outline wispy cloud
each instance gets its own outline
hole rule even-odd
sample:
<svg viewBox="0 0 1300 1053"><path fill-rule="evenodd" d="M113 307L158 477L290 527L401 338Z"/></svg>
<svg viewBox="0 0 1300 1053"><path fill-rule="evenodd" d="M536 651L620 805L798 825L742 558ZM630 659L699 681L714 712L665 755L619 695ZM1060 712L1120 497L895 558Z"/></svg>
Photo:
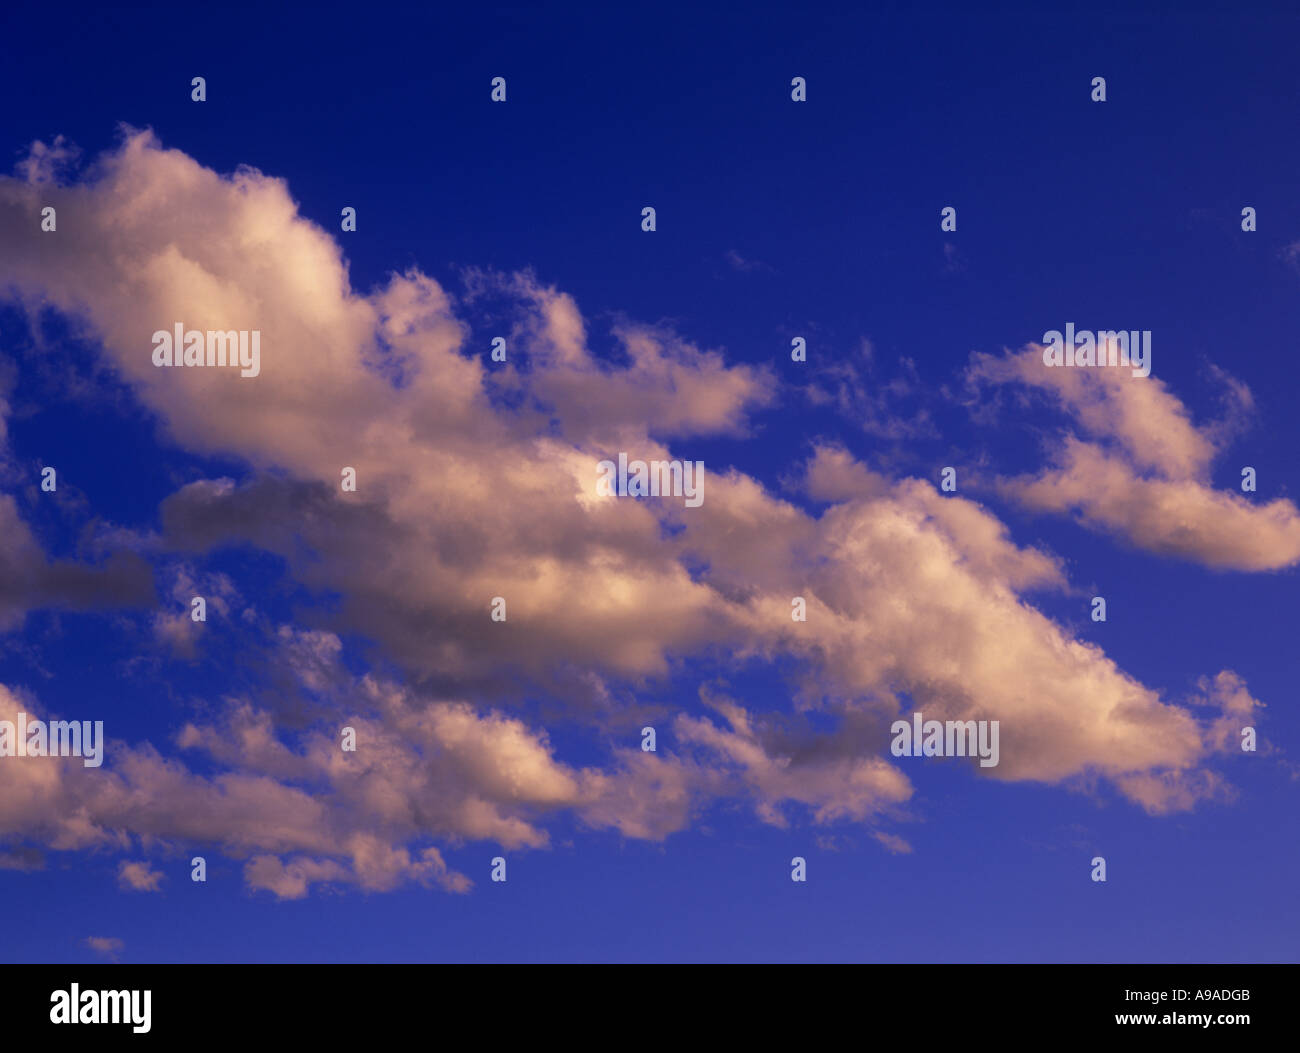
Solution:
<svg viewBox="0 0 1300 1053"><path fill-rule="evenodd" d="M124 943L121 939L109 937L100 937L92 936L85 939L84 944L96 953L113 961L117 961L124 947Z"/></svg>
<svg viewBox="0 0 1300 1053"><path fill-rule="evenodd" d="M772 272L772 267L760 261L744 257L736 249L729 249L725 255L726 260L734 270L744 273L761 272Z"/></svg>
<svg viewBox="0 0 1300 1053"><path fill-rule="evenodd" d="M1035 511L1074 516L1081 524L1119 536L1140 548L1217 568L1250 571L1276 570L1300 564L1300 510L1288 499L1257 500L1210 485L1210 466L1223 453L1230 438L1241 431L1254 405L1249 389L1221 371L1214 372L1224 391L1229 412L1222 420L1198 428L1186 407L1158 377L1133 378L1128 371L1106 368L1054 368L1043 364L1041 347L1033 346L1002 358L979 354L973 360L967 376L974 385L1005 385L1046 396L1084 436L1062 429L1049 440L1049 465L1038 473L999 480L1002 492Z"/></svg>

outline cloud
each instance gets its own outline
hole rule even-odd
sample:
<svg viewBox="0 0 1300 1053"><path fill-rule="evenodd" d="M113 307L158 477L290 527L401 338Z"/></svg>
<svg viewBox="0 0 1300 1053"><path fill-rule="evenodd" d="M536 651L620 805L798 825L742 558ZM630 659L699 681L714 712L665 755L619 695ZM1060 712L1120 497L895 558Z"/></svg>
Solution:
<svg viewBox="0 0 1300 1053"><path fill-rule="evenodd" d="M50 145L37 141L32 144L26 157L21 160L17 166L18 173L29 185L46 186L55 183L67 172L80 156L80 150L63 136L59 134Z"/></svg>
<svg viewBox="0 0 1300 1053"><path fill-rule="evenodd" d="M1290 266L1300 271L1300 241L1296 241L1288 244L1281 249L1279 253L1279 257Z"/></svg>
<svg viewBox="0 0 1300 1053"><path fill-rule="evenodd" d="M742 273L765 271L771 272L772 268L763 262L744 257L736 249L730 249L724 254L728 264L735 270Z"/></svg>
<svg viewBox="0 0 1300 1053"><path fill-rule="evenodd" d="M124 943L121 939L109 937L98 937L92 936L85 939L84 944L93 951L113 961L117 961L120 954L124 948Z"/></svg>
<svg viewBox="0 0 1300 1053"><path fill-rule="evenodd" d="M911 854L913 850L912 846L903 838L885 831L875 831L873 835L890 853L898 855Z"/></svg>
<svg viewBox="0 0 1300 1053"><path fill-rule="evenodd" d="M27 847L10 852L0 852L0 869L28 872L44 869L44 856L40 851L34 848Z"/></svg>
<svg viewBox="0 0 1300 1053"><path fill-rule="evenodd" d="M811 382L803 390L813 406L832 408L865 433L890 440L914 439L938 435L930 409L923 404L926 394L913 361L905 356L899 360L899 371L887 382L879 379L872 343L863 338L856 353L813 365Z"/></svg>
<svg viewBox="0 0 1300 1053"><path fill-rule="evenodd" d="M118 883L120 888L129 891L159 891L164 875L161 871L153 870L146 861L121 861L118 870Z"/></svg>
<svg viewBox="0 0 1300 1053"><path fill-rule="evenodd" d="M1254 405L1248 388L1218 371L1227 398L1228 416L1203 428L1193 424L1186 406L1157 378L1132 378L1126 370L1103 368L1050 368L1042 362L1042 348L1033 346L1019 353L1000 357L976 354L967 375L974 385L1002 385L1047 396L1086 437L1062 431L1051 440L1051 465L1037 473L998 480L999 491L1034 511L1073 516L1083 525L1118 536L1147 551L1196 562L1212 568L1251 571L1278 570L1300 564L1300 510L1290 500L1253 501L1236 492L1216 490L1210 484L1210 467L1251 413Z"/></svg>
<svg viewBox="0 0 1300 1053"><path fill-rule="evenodd" d="M191 566L182 563L169 568L171 580L168 595L171 605L159 609L152 615L152 628L155 639L178 657L193 658L196 654L196 647L201 623L194 620L194 599L201 598L204 602L204 616L229 618L233 604L238 600L237 591L228 576L220 573L203 574Z"/></svg>
<svg viewBox="0 0 1300 1053"><path fill-rule="evenodd" d="M341 751L337 729L315 728L302 734L297 749L285 744L269 713L238 699L226 700L216 724L186 724L176 738L181 750L216 762L218 774L202 776L178 758L163 758L152 745L111 742L104 768L87 770L77 758L13 757L0 761L0 841L38 842L58 851L142 847L165 850L210 844L229 856L246 859L245 875L250 887L292 897L321 881L383 891L411 881L463 892L471 882L448 867L431 840L490 840L507 848L544 847L550 838L536 820L561 810L575 810L596 827L616 826L632 836L661 837L668 831L665 816L681 812L681 789L668 789L669 808L658 809L653 784L672 780L670 763L663 777L628 763L608 772L570 768L556 761L545 737L503 713L480 714L464 703L426 704L395 686L366 678L335 685L338 696L357 700L348 724L356 732L356 752ZM122 861L117 876L123 889L156 891L162 874L141 861ZM20 710L41 719L41 707L0 685L0 720L16 721ZM612 805L629 802L629 815Z"/></svg>
<svg viewBox="0 0 1300 1053"><path fill-rule="evenodd" d="M467 303L490 293L507 304L510 360L495 365L466 341L470 327L437 281L412 270L367 293L353 289L337 243L299 214L283 182L245 168L226 178L134 131L82 181L64 187L0 178L1 279L27 304L48 303L86 320L109 361L176 445L240 462L242 475L190 481L163 502L160 533L129 542L162 563L171 608L151 628L186 655L190 629L176 624L192 592L236 605L239 590L200 568L221 547L250 546L280 556L292 581L321 602L303 611L315 624L266 630L263 667L275 690L220 699L180 729L169 757L152 743L114 743L103 770L36 757L0 762L0 838L53 850L169 851L206 844L242 862L249 887L292 899L323 883L383 891L410 881L460 892L470 881L450 868L438 845L484 840L517 850L546 847L555 815L631 838L664 839L722 800L747 799L762 822L864 823L890 851L906 845L878 828L914 800L913 773L885 755L889 721L911 706L937 719L1000 719L1002 764L972 776L1089 787L1101 781L1154 814L1227 792L1210 763L1230 743L1220 722L1251 699L1243 684L1178 702L1143 684L1039 611L1029 595L1068 587L1058 559L1015 543L989 510L919 479L886 477L837 447L816 445L802 474L802 494L828 506L812 513L742 472L710 461L703 506L598 497L596 463L621 451L647 459L691 458L696 438L750 434L752 413L776 399L772 373L697 347L665 327L616 322L614 355L596 356L575 300L529 275L470 274ZM790 712L706 692L699 710L668 713L673 742L654 755L607 740L602 763L565 764L541 723L512 712L523 693L548 699L556 721L589 735L640 726L625 700L691 670L690 664L789 670ZM180 321L191 327L262 331L262 374L151 365L151 333ZM1180 419L1176 402L1149 394L1139 412L1069 389L1084 418L1143 449L1151 412L1172 428L1159 463L1204 466L1208 439ZM342 635L365 639L400 676L354 675L342 664ZM30 219L48 199L60 206L59 232L40 240ZM507 598L507 621L489 619L491 597ZM806 598L808 622L791 621L792 597ZM356 468L357 493L340 491L343 467ZM357 751L340 749L342 727L356 730ZM0 687L0 718L21 703ZM15 563L40 565L42 555L29 546Z"/></svg>
<svg viewBox="0 0 1300 1053"><path fill-rule="evenodd" d="M782 804L795 801L808 807L816 824L847 819L861 821L879 811L906 801L913 791L908 779L896 768L877 756L863 755L855 749L851 736L806 736L801 743L765 721L757 719L730 699L706 695L712 707L725 718L728 727L719 727L709 720L680 715L674 726L679 739L717 754L725 768L734 768L740 781L754 798L757 813L764 822L781 827L788 825Z"/></svg>
<svg viewBox="0 0 1300 1053"><path fill-rule="evenodd" d="M665 328L623 323L613 329L627 360L615 368L596 360L586 348L586 329L573 298L552 288L542 288L528 274L498 281L499 286L533 308L518 330L525 336L533 371L527 378L529 391L539 408L552 415L562 434L576 444L611 442L649 434L659 436L746 435L748 411L772 402L775 383L770 369L727 365L720 353L700 350Z"/></svg>
<svg viewBox="0 0 1300 1053"><path fill-rule="evenodd" d="M130 606L143 606L153 600L152 575L146 563L132 552L116 552L100 564L48 559L20 514L17 503L12 496L0 493L0 633L21 628L28 610L49 608L85 611Z"/></svg>

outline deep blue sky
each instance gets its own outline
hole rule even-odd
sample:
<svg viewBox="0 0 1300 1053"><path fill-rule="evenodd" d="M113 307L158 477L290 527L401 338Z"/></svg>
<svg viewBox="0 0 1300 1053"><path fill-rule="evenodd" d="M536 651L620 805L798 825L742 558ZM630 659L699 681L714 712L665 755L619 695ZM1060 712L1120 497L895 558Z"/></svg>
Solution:
<svg viewBox="0 0 1300 1053"><path fill-rule="evenodd" d="M224 173L246 163L286 180L304 215L335 231L340 207L357 206L360 229L345 242L353 284L364 291L413 264L455 291L462 267L529 268L575 297L600 348L614 319L669 320L685 337L798 383L788 341L802 333L819 361L850 355L868 337L886 379L906 355L935 399L943 438L888 445L790 397L760 416L757 436L699 443L700 455L775 483L821 434L917 474L986 456L1011 473L1037 456L1032 428L989 431L937 397L975 352L1020 346L1069 321L1153 330L1155 373L1205 419L1218 409L1210 362L1255 391L1259 417L1215 475L1230 487L1242 463L1257 467L1265 495L1298 497L1300 274L1280 253L1300 238L1298 17L1278 14L912 13L787 6L680 11L656 5L556 12L249 8L185 6L157 14L10 8L0 21L0 152L15 160L32 141L63 134L92 156L114 144L118 122L153 128L163 142ZM777 831L734 807L658 846L560 825L551 850L514 854L506 886L486 881L489 845L448 847L447 862L476 878L472 894L324 892L287 904L245 891L236 863L213 858L208 884L191 885L178 859L161 894L124 894L113 881L117 856L51 854L43 872L0 871L0 890L13 909L0 932L0 960L63 961L87 957L86 934L122 938L124 960L821 960L926 961L1297 960L1297 780L1262 756L1224 763L1238 800L1155 819L1112 794L976 780L955 767L906 768L918 787L910 855L888 855L865 831L840 825L830 848L807 823ZM1268 705L1266 738L1294 756L1300 603L1295 574L1224 574L1150 556L1074 527L989 500L1021 544L1042 544L1066 558L1072 582L1108 595L1109 623L1088 626L1078 596L1043 597L1045 612L1076 625L1141 682L1181 696L1199 675L1233 667ZM156 527L158 503L186 479L240 470L160 447L148 424L117 406L76 404L19 362L11 440L18 463L51 462L87 496L86 517ZM134 630L106 615L36 614L0 651L0 682L32 687L50 710L92 716L112 711L121 737L163 739L186 717L165 701L240 671L178 663L158 680L118 675ZM77 538L52 521L41 539L57 555L72 553ZM263 571L247 554L216 560L242 583ZM704 665L671 687L684 707L712 671ZM1098 851L1110 861L1106 886L1087 881L1087 860ZM287 587L258 601L288 619L295 600ZM488 81L508 77L509 104L488 104ZM809 858L809 884L790 882L788 859ZM790 104L791 76L808 78L809 103ZM958 207L958 232L940 233L939 210ZM208 103L189 102L192 76L207 77ZM638 229L645 204L659 212L654 238ZM1094 75L1107 77L1108 102L1088 100ZM1240 232L1242 206L1257 208L1259 231ZM729 250L763 266L743 273L727 264ZM0 332L13 341L22 327L7 314Z"/></svg>

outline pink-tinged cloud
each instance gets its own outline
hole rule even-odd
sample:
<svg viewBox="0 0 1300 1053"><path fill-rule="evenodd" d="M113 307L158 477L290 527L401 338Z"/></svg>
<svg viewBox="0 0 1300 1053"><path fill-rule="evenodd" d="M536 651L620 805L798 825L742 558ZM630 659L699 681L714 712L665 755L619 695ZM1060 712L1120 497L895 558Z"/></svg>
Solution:
<svg viewBox="0 0 1300 1053"><path fill-rule="evenodd" d="M547 846L549 819L567 812L589 827L647 840L671 836L720 800L745 800L763 822L866 823L893 852L906 844L875 828L915 804L917 772L888 756L888 725L908 705L936 719L1000 719L1001 764L978 775L1086 787L1102 779L1153 813L1226 792L1212 757L1231 746L1223 725L1258 706L1241 685L1180 703L1141 683L1032 606L1029 593L1068 586L1059 560L1016 543L988 509L917 479L888 478L835 447L815 447L799 485L826 509L814 514L739 470L708 464L703 505L599 497L596 464L625 450L645 459L692 459L691 439L704 434L743 435L776 393L771 375L698 348L663 328L619 323L614 361L593 355L577 303L528 275L472 275L469 299L491 292L513 310L507 363L495 369L438 282L413 270L366 294L353 289L337 243L299 214L283 182L246 169L226 178L136 132L85 181L68 186L28 178L0 180L1 278L30 305L55 304L101 337L105 358L181 447L243 460L249 480L207 479L185 485L163 504L161 534L131 540L140 551L169 558L156 638L183 653L195 640L180 620L191 589L222 597L232 617L243 601L191 567L222 544L250 544L279 555L302 587L341 599L330 630L265 627L278 699L299 690L313 699L289 720L281 702L223 698L179 731L175 759L148 743L114 744L104 770L0 760L0 837L59 850L173 851L207 843L242 863L249 887L293 898L324 882L384 891L410 881L455 890L469 887L435 845L479 840L518 850ZM681 673L692 658L734 667L780 662L795 670L795 712L768 713L710 690L702 712L667 713L660 752L641 753L625 699ZM262 373L152 366L150 333L180 321L193 328L262 330ZM559 699L557 721L628 734L599 766L573 767L558 757L544 728L509 712L524 683ZM339 660L341 631L374 641L407 682L351 676ZM1175 430L1158 457L1192 471L1209 453L1167 398L1144 403ZM1141 446L1145 417L1073 392L1087 419ZM60 207L58 236L42 235L32 218L50 200ZM357 469L357 493L340 491L342 467ZM507 598L507 621L489 619L491 597ZM807 622L791 621L794 596L807 601ZM357 751L340 749L343 727L356 731ZM210 775L186 767L188 755L216 767ZM0 718L19 701L0 688Z"/></svg>
<svg viewBox="0 0 1300 1053"><path fill-rule="evenodd" d="M1210 469L1254 405L1246 387L1220 373L1232 409L1227 420L1197 428L1185 406L1156 377L1136 378L1124 369L1049 367L1042 361L1042 348L1031 346L1020 353L999 358L977 353L967 374L977 385L1003 385L1047 394L1086 437L1063 432L1053 440L1052 464L1035 474L999 480L999 490L1026 507L1041 512L1072 516L1085 526L1119 536L1141 549L1222 569L1261 571L1282 569L1300 563L1300 510L1288 499L1256 500L1237 492L1214 489L1209 481Z"/></svg>
<svg viewBox="0 0 1300 1053"><path fill-rule="evenodd" d="M164 876L163 872L154 869L145 861L124 861L119 864L118 873L118 884L123 890L144 892L160 890Z"/></svg>
<svg viewBox="0 0 1300 1053"><path fill-rule="evenodd" d="M83 940L86 946L97 953L115 962L124 948L124 943L120 938L91 936Z"/></svg>

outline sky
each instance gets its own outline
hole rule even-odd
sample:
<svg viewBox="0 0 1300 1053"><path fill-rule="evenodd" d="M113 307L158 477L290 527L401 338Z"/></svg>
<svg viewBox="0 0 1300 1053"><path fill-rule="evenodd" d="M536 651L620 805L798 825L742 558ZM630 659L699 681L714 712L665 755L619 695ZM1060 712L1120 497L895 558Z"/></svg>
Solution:
<svg viewBox="0 0 1300 1053"><path fill-rule="evenodd" d="M195 8L160 13L5 10L0 87L0 718L104 721L105 759L0 756L0 960L29 962L816 961L925 962L1296 961L1298 665L1300 225L1296 14L1263 7L1096 9L690 4L547 9ZM919 711L930 719L999 722L1000 761L893 755L891 725ZM153 335L175 326L260 333L259 370L155 367ZM1150 332L1151 372L1045 365L1042 345L1064 328ZM703 501L601 494L599 463L619 457L703 462Z"/></svg>

